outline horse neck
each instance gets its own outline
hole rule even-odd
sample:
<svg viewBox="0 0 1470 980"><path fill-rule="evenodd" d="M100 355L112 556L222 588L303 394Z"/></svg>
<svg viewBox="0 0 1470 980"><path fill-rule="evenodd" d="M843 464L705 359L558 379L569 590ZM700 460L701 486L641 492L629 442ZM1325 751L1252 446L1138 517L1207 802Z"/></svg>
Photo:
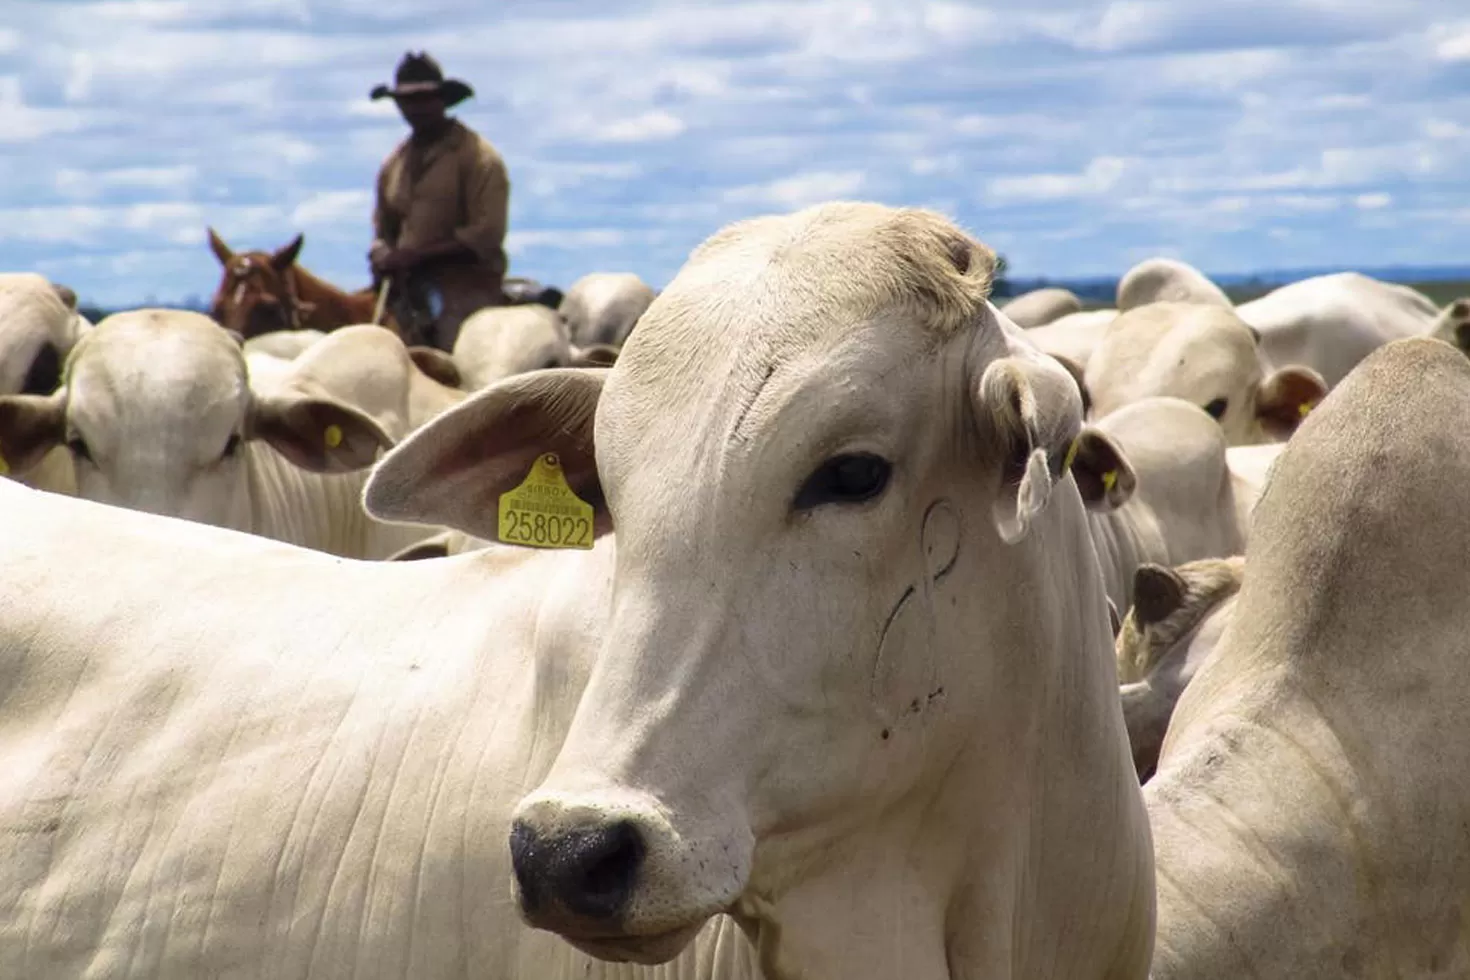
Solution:
<svg viewBox="0 0 1470 980"><path fill-rule="evenodd" d="M370 292L348 293L324 281L298 265L286 274L293 277L296 297L302 303L311 304L312 310L302 314L301 326L323 330L348 325L366 323L371 319L374 306L374 295Z"/></svg>

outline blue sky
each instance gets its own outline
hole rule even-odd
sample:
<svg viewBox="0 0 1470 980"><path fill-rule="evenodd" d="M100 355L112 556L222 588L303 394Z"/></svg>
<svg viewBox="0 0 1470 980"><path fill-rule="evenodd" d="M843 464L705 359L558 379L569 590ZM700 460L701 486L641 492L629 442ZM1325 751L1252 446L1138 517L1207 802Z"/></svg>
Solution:
<svg viewBox="0 0 1470 980"><path fill-rule="evenodd" d="M1173 254L1219 274L1279 268L1462 264L1470 259L1470 9L1462 0L1148 0L1003 4L869 0L692 3L546 0L489 3L359 0L5 0L0 38L0 270L37 269L102 305L209 295L220 271L204 240L210 223L235 247L273 247L305 231L304 265L347 287L365 285L371 189L378 164L404 131L390 104L366 99L407 48L426 48L478 93L457 112L499 148L511 169L511 272L564 286L588 270L631 270L662 287L692 247L727 221L842 196L941 208L1007 257L1016 276L1115 275L1144 256Z"/></svg>

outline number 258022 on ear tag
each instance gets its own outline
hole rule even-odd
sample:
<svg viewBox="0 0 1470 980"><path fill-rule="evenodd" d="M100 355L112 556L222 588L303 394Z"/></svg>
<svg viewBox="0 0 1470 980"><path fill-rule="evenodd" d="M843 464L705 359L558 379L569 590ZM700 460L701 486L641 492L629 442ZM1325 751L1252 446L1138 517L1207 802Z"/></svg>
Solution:
<svg viewBox="0 0 1470 980"><path fill-rule="evenodd" d="M503 543L545 548L592 548L594 508L576 496L568 484L556 453L545 453L538 456L523 482L500 496L498 507L498 538Z"/></svg>

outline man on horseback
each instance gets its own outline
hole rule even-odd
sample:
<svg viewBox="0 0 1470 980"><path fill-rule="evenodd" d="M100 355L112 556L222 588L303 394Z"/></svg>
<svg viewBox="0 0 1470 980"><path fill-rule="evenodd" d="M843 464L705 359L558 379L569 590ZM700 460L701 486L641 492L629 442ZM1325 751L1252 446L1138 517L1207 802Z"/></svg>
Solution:
<svg viewBox="0 0 1470 980"><path fill-rule="evenodd" d="M504 243L508 218L509 179L503 159L492 145L461 122L446 115L446 110L474 94L469 85L457 79L446 79L436 61L426 53L407 53L396 68L394 88L379 84L371 91L371 99L393 98L411 133L386 159L378 175L374 218L374 239L368 255L376 290L388 281L390 302L405 340L451 350L463 320L477 309L506 303L503 286L507 265Z"/></svg>

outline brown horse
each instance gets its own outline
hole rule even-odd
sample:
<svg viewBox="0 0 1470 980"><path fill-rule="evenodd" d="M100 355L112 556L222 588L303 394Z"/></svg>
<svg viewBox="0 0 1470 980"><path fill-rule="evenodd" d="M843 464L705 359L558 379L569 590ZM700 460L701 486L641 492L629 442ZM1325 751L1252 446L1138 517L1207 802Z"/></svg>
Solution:
<svg viewBox="0 0 1470 980"><path fill-rule="evenodd" d="M371 288L348 293L326 282L295 263L305 240L301 233L275 252L255 251L234 253L211 227L208 231L209 245L223 267L223 275L209 312L217 322L247 338L271 331L308 328L329 331L342 326L367 323L372 320L377 299ZM391 313L385 310L381 325L399 333Z"/></svg>

